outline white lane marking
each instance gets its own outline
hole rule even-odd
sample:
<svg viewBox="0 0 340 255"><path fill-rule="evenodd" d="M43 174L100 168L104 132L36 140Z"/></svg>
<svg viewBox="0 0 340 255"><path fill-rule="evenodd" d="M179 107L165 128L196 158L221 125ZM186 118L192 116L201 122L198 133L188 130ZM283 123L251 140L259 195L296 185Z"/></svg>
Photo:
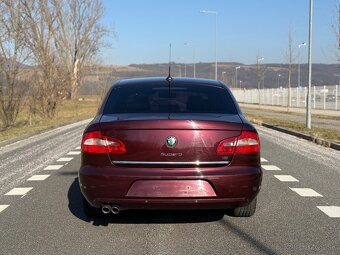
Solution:
<svg viewBox="0 0 340 255"><path fill-rule="evenodd" d="M303 197L322 197L324 196L320 194L312 189L308 188L291 188L289 187L291 190L295 192L299 195Z"/></svg>
<svg viewBox="0 0 340 255"><path fill-rule="evenodd" d="M268 162L268 160L264 158L261 158L261 162Z"/></svg>
<svg viewBox="0 0 340 255"><path fill-rule="evenodd" d="M327 215L332 218L340 218L340 207L338 206L317 206L318 210L319 209Z"/></svg>
<svg viewBox="0 0 340 255"><path fill-rule="evenodd" d="M74 158L72 157L64 157L63 159L63 157L59 159L58 158L57 162L68 162L72 160Z"/></svg>
<svg viewBox="0 0 340 255"><path fill-rule="evenodd" d="M27 187L23 188L14 188L4 195L22 195L20 196L26 195L29 191L33 189L33 187Z"/></svg>
<svg viewBox="0 0 340 255"><path fill-rule="evenodd" d="M274 177L275 177L279 180L283 182L299 182L299 180L298 180L292 176L290 175L274 175Z"/></svg>
<svg viewBox="0 0 340 255"><path fill-rule="evenodd" d="M78 155L82 152L78 151L71 151L66 154L68 155Z"/></svg>
<svg viewBox="0 0 340 255"><path fill-rule="evenodd" d="M279 171L282 170L278 167L274 165L262 165L262 168L265 170L275 171Z"/></svg>
<svg viewBox="0 0 340 255"><path fill-rule="evenodd" d="M41 181L46 179L51 175L33 175L33 176L26 180L29 181Z"/></svg>
<svg viewBox="0 0 340 255"><path fill-rule="evenodd" d="M79 146L74 149L76 150L80 150L82 148Z"/></svg>
<svg viewBox="0 0 340 255"><path fill-rule="evenodd" d="M6 208L10 206L11 205L0 205L0 212L1 212L6 209Z"/></svg>
<svg viewBox="0 0 340 255"><path fill-rule="evenodd" d="M46 167L45 166L44 170L58 170L64 166L62 165L50 165Z"/></svg>

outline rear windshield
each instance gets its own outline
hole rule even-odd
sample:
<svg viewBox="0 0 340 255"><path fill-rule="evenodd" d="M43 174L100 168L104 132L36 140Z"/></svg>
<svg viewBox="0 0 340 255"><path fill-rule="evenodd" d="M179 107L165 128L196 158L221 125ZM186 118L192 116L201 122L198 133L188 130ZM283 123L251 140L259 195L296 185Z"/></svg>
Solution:
<svg viewBox="0 0 340 255"><path fill-rule="evenodd" d="M104 108L104 114L142 113L205 113L228 114L237 114L237 111L228 91L223 88L209 85L179 85L173 86L169 89L167 86L151 85L127 85L125 86L117 87L112 90L110 95Z"/></svg>

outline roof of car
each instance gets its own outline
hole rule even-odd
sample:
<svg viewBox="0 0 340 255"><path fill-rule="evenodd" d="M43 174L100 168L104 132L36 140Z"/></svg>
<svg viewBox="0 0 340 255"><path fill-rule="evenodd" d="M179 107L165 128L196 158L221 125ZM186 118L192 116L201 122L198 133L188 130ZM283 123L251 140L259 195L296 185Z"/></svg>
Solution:
<svg viewBox="0 0 340 255"><path fill-rule="evenodd" d="M176 77L172 77L171 81L170 82L171 85L181 84L185 83L186 84L190 84L197 85L202 84L216 86L222 87L226 86L221 82L216 80L197 78L190 78ZM145 78L140 78L126 79L118 81L115 85L124 85L122 86L129 85L145 84L158 83L162 83L164 82L167 86L168 82L165 77L147 77Z"/></svg>

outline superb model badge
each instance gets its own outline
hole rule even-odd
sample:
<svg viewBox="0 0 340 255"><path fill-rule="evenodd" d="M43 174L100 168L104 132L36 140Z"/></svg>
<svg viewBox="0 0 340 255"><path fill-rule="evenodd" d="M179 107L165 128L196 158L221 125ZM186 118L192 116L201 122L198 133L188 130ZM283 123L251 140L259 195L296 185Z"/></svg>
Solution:
<svg viewBox="0 0 340 255"><path fill-rule="evenodd" d="M177 142L177 141L176 137L172 136L168 136L170 137L167 137L166 142L167 147L172 148L176 146Z"/></svg>

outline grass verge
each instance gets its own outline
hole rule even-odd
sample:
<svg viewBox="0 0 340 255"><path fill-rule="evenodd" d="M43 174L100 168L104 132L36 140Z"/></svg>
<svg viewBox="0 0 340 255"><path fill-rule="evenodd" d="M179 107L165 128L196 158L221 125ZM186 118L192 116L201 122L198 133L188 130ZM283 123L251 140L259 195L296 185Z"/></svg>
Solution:
<svg viewBox="0 0 340 255"><path fill-rule="evenodd" d="M94 117L96 113L100 103L100 99L97 97L83 97L81 101L77 100L63 100L54 119L45 119L38 116L33 116L31 119L31 126L29 123L29 118L28 111L25 107L19 115L17 121L15 125L9 129L3 130L0 131L0 142L8 140L12 140L21 137L28 136L50 129L60 126L78 121L89 118Z"/></svg>
<svg viewBox="0 0 340 255"><path fill-rule="evenodd" d="M55 118L51 120L49 119L44 119L38 116L34 116L31 121L33 125L29 125L29 118L27 109L25 109L19 114L17 122L15 126L9 129L0 131L0 142L25 136L29 136L43 131L74 122L93 117L97 111L101 100L97 97L84 97L82 101L74 100L64 100L59 107L58 112ZM315 137L332 141L340 144L340 133L330 129L314 127L310 130L305 128L305 122L291 121L282 119L270 118L259 115L249 114L245 114L250 121L258 123L264 123L285 128L310 135Z"/></svg>
<svg viewBox="0 0 340 255"><path fill-rule="evenodd" d="M295 131L313 136L314 137L323 139L331 141L338 143L340 143L340 133L336 131L333 129L322 128L316 127L312 127L312 129L307 129L304 122L292 121L282 119L270 118L259 115L248 114L244 114L248 119L249 120L256 123L265 123L270 125L277 126Z"/></svg>

